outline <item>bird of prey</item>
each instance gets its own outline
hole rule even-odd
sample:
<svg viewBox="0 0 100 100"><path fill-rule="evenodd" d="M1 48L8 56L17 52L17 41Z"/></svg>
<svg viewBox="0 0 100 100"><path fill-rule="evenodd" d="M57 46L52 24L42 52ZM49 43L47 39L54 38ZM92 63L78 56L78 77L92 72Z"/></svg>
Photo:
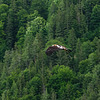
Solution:
<svg viewBox="0 0 100 100"><path fill-rule="evenodd" d="M46 55L50 56L50 54L51 56L53 52L60 50L64 50L70 52L71 52L71 50L65 47L60 45L55 44L47 48L46 53L45 51Z"/></svg>

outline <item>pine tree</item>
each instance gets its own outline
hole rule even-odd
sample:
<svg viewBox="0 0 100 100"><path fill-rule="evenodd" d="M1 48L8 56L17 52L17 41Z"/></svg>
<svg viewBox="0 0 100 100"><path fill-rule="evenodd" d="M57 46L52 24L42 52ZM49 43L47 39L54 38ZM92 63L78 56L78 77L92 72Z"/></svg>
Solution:
<svg viewBox="0 0 100 100"><path fill-rule="evenodd" d="M13 47L14 47L15 37L14 28L13 23L14 25L13 20L14 20L12 8L11 10L10 8L7 21L6 34L7 34L6 37L7 44L7 48L10 49Z"/></svg>
<svg viewBox="0 0 100 100"><path fill-rule="evenodd" d="M93 9L92 8L91 20L90 24L92 25L90 26L91 30L95 30L96 28L100 27L100 22L99 24L100 16L100 5L95 5Z"/></svg>
<svg viewBox="0 0 100 100"><path fill-rule="evenodd" d="M24 27L26 27L27 19L28 14L26 10L24 9L22 9L17 12L18 20L18 26L19 28L23 26Z"/></svg>
<svg viewBox="0 0 100 100"><path fill-rule="evenodd" d="M77 40L74 29L73 28L69 31L68 40L68 44L71 49L72 47L73 52L75 52L76 44L76 38Z"/></svg>
<svg viewBox="0 0 100 100"><path fill-rule="evenodd" d="M52 90L51 95L51 100L56 100L56 95L55 91Z"/></svg>
<svg viewBox="0 0 100 100"><path fill-rule="evenodd" d="M77 67L79 63L82 59L82 55L81 57L82 54L81 43L81 42L79 38L78 39L76 45L76 50L75 57L76 65Z"/></svg>
<svg viewBox="0 0 100 100"><path fill-rule="evenodd" d="M48 99L49 95L47 91L47 88L44 93L42 95L42 99L40 100L48 100L49 98Z"/></svg>
<svg viewBox="0 0 100 100"><path fill-rule="evenodd" d="M42 1L38 0L32 0L31 5L30 12L33 13L35 9L36 10L37 10L41 16L45 19L47 19L47 13L48 15L47 8L48 6L46 4L46 0L40 0Z"/></svg>
<svg viewBox="0 0 100 100"><path fill-rule="evenodd" d="M6 22L8 9L8 5L4 4L1 4L0 7L1 11L0 9L0 21L5 22Z"/></svg>
<svg viewBox="0 0 100 100"><path fill-rule="evenodd" d="M14 80L13 79L13 83L11 89L12 99L18 100L17 99L18 89L16 84Z"/></svg>
<svg viewBox="0 0 100 100"><path fill-rule="evenodd" d="M4 53L6 49L6 43L5 39L6 35L3 30L3 26L4 26L2 21L0 21L0 60L2 60L4 55Z"/></svg>
<svg viewBox="0 0 100 100"><path fill-rule="evenodd" d="M16 42L18 48L20 48L21 50L22 46L23 48L24 42L25 37L24 36L26 31L24 27L22 26L21 26L18 31L18 32L16 36L17 40L17 44Z"/></svg>
<svg viewBox="0 0 100 100"><path fill-rule="evenodd" d="M5 52L4 61L3 70L2 75L2 79L6 79L6 76L10 75L9 74L9 68L11 63L13 51L7 51Z"/></svg>
<svg viewBox="0 0 100 100"><path fill-rule="evenodd" d="M76 14L76 23L75 30L76 36L80 38L81 37L85 37L85 39L88 32L88 28L86 23L86 19L83 13L82 9L81 5L82 7L82 4L78 4L75 6Z"/></svg>
<svg viewBox="0 0 100 100"><path fill-rule="evenodd" d="M2 100L10 100L8 96L9 96L9 92L10 91L6 90L2 93Z"/></svg>

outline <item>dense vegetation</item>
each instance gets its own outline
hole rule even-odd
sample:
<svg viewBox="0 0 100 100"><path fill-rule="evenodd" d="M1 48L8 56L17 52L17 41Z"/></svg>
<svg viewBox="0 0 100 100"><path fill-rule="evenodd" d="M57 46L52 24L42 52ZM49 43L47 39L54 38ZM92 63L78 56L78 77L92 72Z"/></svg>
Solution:
<svg viewBox="0 0 100 100"><path fill-rule="evenodd" d="M0 0L0 100L100 100L100 0ZM60 44L67 47L72 49L72 52L68 54L63 51L56 52L51 56L47 56L44 51L53 44Z"/></svg>

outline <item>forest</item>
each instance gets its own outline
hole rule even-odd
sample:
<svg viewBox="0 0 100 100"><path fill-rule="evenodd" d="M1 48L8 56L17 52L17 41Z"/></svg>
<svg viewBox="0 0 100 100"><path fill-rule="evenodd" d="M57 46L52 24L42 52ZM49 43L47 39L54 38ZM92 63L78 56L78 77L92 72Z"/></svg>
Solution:
<svg viewBox="0 0 100 100"><path fill-rule="evenodd" d="M0 100L100 100L100 0L0 0ZM45 54L46 49L53 44L61 45L71 49L73 51L69 53L61 50L53 53L50 57Z"/></svg>

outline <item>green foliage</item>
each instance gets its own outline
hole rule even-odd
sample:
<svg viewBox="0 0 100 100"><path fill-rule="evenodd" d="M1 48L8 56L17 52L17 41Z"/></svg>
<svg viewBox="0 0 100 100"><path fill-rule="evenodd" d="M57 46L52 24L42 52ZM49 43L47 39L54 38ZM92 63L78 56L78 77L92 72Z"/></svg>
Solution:
<svg viewBox="0 0 100 100"><path fill-rule="evenodd" d="M86 59L92 51L93 50L92 45L90 41L86 41L85 43L84 41L81 47L82 54L81 55L83 59Z"/></svg>
<svg viewBox="0 0 100 100"><path fill-rule="evenodd" d="M30 95L26 95L21 98L18 99L20 100L36 100L36 98L34 96Z"/></svg>
<svg viewBox="0 0 100 100"><path fill-rule="evenodd" d="M5 40L6 34L5 34L3 29L4 25L2 21L0 21L0 59L1 61L4 55L4 53L6 49L6 41Z"/></svg>
<svg viewBox="0 0 100 100"><path fill-rule="evenodd" d="M17 40L18 40L16 44L17 44L18 48L22 48L23 46L24 40L24 36L26 31L24 27L22 25L19 29L19 30L16 36Z"/></svg>
<svg viewBox="0 0 100 100"><path fill-rule="evenodd" d="M84 99L84 95L86 99L90 100L94 100L95 99L99 100L99 87L100 89L99 82L100 84L99 77L100 75L98 74L100 71L100 65L98 65L94 67L92 75L93 75L92 79L87 88L87 89L86 93L83 94L82 99L83 100Z"/></svg>
<svg viewBox="0 0 100 100"><path fill-rule="evenodd" d="M70 48L72 48L73 51L75 51L76 43L76 39L77 39L75 34L74 29L73 29L69 30L68 40L67 38L68 41L68 44Z"/></svg>
<svg viewBox="0 0 100 100"><path fill-rule="evenodd" d="M89 62L87 58L86 60L84 60L80 61L79 66L79 71L82 73L86 72L87 74L88 68L88 64Z"/></svg>
<svg viewBox="0 0 100 100"><path fill-rule="evenodd" d="M8 7L9 6L5 4L1 4L0 7L0 20L4 22L7 18Z"/></svg>
<svg viewBox="0 0 100 100"><path fill-rule="evenodd" d="M11 98L16 100L17 98L18 91L17 86L15 82L14 80L11 88L11 94L14 96Z"/></svg>
<svg viewBox="0 0 100 100"><path fill-rule="evenodd" d="M30 10L30 11L32 14L34 10L37 10L42 17L46 19L47 19L47 13L48 15L47 9L48 5L45 3L48 1L44 0L39 1L41 0L32 0Z"/></svg>
<svg viewBox="0 0 100 100"><path fill-rule="evenodd" d="M42 98L41 100L48 100L49 98L48 97L47 88L46 91L43 93Z"/></svg>
<svg viewBox="0 0 100 100"><path fill-rule="evenodd" d="M27 22L27 18L28 14L26 10L24 9L20 9L22 10L19 10L17 14L19 23L18 22L19 25L18 26L20 27L24 26L25 27Z"/></svg>
<svg viewBox="0 0 100 100"><path fill-rule="evenodd" d="M92 8L91 21L91 30L93 30L99 27L100 27L99 21L100 19L100 5L95 5L93 9Z"/></svg>
<svg viewBox="0 0 100 100"><path fill-rule="evenodd" d="M11 9L9 9L9 13L7 17L7 21L6 32L7 36L6 34L7 47L7 49L12 49L10 48L14 47L15 38L16 32L15 34L14 23L15 25L14 20L14 11Z"/></svg>
<svg viewBox="0 0 100 100"><path fill-rule="evenodd" d="M39 16L37 9L36 11L35 9L33 14L28 15L27 19L29 22L33 20Z"/></svg>
<svg viewBox="0 0 100 100"><path fill-rule="evenodd" d="M54 89L56 92L59 91L59 90L61 86L65 86L67 82L71 81L73 78L73 74L72 70L69 69L69 67L66 67L62 65L60 66L56 65L58 66L55 66L52 70L52 74L54 74L50 77L48 85L48 88L52 89ZM50 87L51 87L52 88L50 88Z"/></svg>
<svg viewBox="0 0 100 100"><path fill-rule="evenodd" d="M100 16L100 0L0 0L0 100L99 100L100 98L100 39L100 22L99 24ZM73 51L69 53L63 50L55 52L50 56L46 56L45 52L48 47L54 44L61 45L71 49Z"/></svg>
<svg viewBox="0 0 100 100"><path fill-rule="evenodd" d="M44 28L45 24L45 20L41 17L38 17L35 19L34 20L31 25L32 25L33 29L33 31L38 33L40 31Z"/></svg>
<svg viewBox="0 0 100 100"><path fill-rule="evenodd" d="M77 66L82 59L82 55L81 57L82 53L81 46L81 42L79 38L77 40L76 47L76 51L75 58L76 64Z"/></svg>
<svg viewBox="0 0 100 100"><path fill-rule="evenodd" d="M8 92L9 91L5 90L2 95L2 100L9 100L8 97Z"/></svg>

